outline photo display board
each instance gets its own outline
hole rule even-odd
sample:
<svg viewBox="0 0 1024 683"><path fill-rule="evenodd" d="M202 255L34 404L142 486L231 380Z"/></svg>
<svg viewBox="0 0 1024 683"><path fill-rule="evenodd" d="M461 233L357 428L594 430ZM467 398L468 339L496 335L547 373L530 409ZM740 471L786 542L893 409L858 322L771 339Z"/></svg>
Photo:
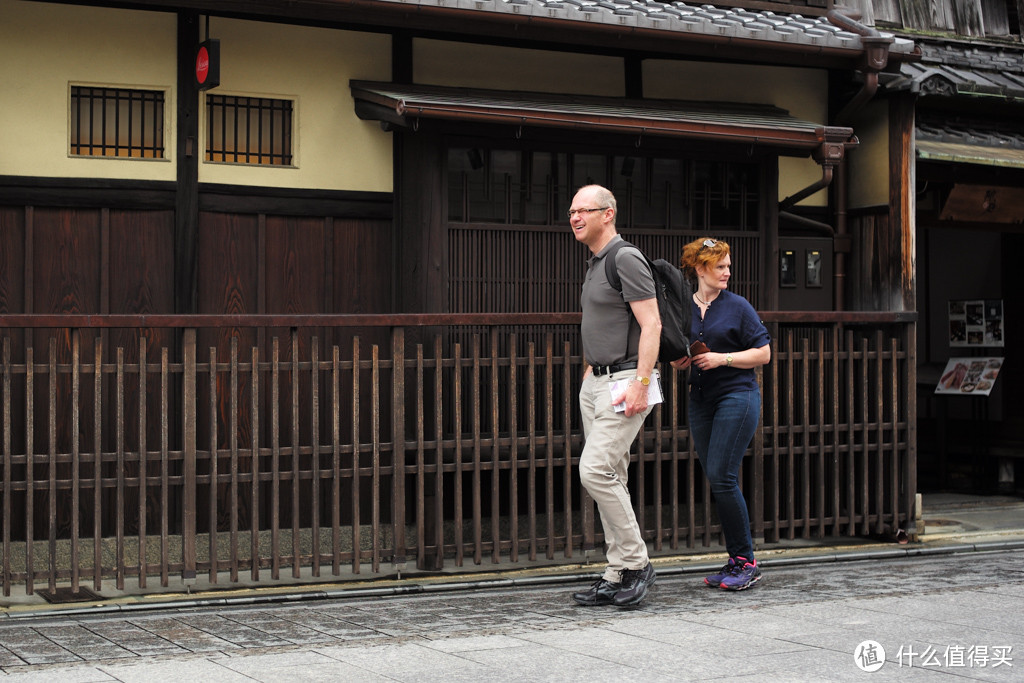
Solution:
<svg viewBox="0 0 1024 683"><path fill-rule="evenodd" d="M991 392L1003 363L1003 357L964 357L960 358L951 358L943 371L935 391L936 394L978 395L988 396Z"/></svg>
<svg viewBox="0 0 1024 683"><path fill-rule="evenodd" d="M949 323L949 337L950 347L1004 347L1003 301L999 299L977 300L950 300L948 305Z"/></svg>

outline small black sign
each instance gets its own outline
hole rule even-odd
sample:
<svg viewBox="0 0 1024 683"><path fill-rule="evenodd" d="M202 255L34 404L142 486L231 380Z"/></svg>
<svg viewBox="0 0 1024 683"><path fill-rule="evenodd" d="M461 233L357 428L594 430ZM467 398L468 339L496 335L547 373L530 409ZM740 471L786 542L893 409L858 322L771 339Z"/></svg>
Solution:
<svg viewBox="0 0 1024 683"><path fill-rule="evenodd" d="M194 73L197 87L201 91L217 87L220 83L220 42L217 38L201 42L196 53Z"/></svg>

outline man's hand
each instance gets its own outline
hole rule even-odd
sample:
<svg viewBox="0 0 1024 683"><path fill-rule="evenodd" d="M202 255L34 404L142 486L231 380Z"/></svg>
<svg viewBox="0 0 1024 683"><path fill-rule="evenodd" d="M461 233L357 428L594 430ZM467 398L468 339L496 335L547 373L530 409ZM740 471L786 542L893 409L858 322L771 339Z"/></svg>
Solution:
<svg viewBox="0 0 1024 683"><path fill-rule="evenodd" d="M613 401L613 405L625 404L625 415L628 417L642 413L648 408L648 388L638 381L632 378L628 383L625 391Z"/></svg>

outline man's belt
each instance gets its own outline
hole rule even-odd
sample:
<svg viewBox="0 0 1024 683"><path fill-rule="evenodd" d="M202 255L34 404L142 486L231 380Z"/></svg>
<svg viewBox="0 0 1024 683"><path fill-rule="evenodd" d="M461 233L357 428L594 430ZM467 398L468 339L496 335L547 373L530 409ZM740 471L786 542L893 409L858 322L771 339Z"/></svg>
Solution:
<svg viewBox="0 0 1024 683"><path fill-rule="evenodd" d="M597 366L592 367L593 374L596 376L600 376L625 370L636 369L638 366L637 362L627 362L613 365Z"/></svg>

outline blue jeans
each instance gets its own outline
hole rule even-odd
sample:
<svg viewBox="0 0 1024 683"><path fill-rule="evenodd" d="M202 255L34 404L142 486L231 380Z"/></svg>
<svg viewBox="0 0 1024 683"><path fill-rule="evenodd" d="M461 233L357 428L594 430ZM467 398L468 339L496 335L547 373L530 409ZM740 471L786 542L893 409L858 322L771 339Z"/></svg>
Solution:
<svg viewBox="0 0 1024 683"><path fill-rule="evenodd" d="M753 559L753 547L747 506L739 485L739 474L744 454L754 436L760 416L761 396L759 391L742 391L726 395L714 401L701 401L691 396L689 407L689 424L697 453L715 500L729 556Z"/></svg>

